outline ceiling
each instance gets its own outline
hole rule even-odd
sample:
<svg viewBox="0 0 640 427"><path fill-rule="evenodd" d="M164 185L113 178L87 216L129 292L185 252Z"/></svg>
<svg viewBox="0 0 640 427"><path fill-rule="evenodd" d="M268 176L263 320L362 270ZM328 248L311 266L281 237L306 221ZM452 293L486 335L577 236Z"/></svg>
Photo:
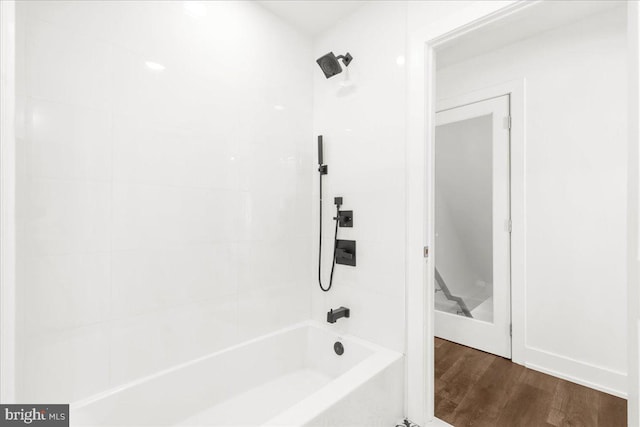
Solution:
<svg viewBox="0 0 640 427"><path fill-rule="evenodd" d="M438 48L436 66L440 69L456 63L520 41L533 36L585 18L596 13L603 13L616 7L626 7L626 2L618 0L601 1L585 0L573 0L569 1L546 1L535 3L531 3L531 7L473 31L469 32Z"/></svg>
<svg viewBox="0 0 640 427"><path fill-rule="evenodd" d="M366 2L359 0L354 1L352 0L258 0L258 3L262 5L278 16L309 35L316 35L332 26L343 17L351 13Z"/></svg>

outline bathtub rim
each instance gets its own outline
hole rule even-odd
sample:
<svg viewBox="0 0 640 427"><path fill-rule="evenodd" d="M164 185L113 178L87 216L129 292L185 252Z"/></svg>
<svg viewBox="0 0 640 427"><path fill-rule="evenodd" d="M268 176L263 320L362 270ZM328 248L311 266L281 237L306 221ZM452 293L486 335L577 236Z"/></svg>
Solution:
<svg viewBox="0 0 640 427"><path fill-rule="evenodd" d="M178 371L235 350L266 340L275 336L296 330L309 327L318 329L335 335L337 340L347 340L362 346L372 351L372 354L365 358L352 368L338 377L331 381L336 381L358 366L377 355L382 354L394 359L403 357L402 353L384 347L353 335L336 331L331 326L312 320L304 320L274 331L243 341L239 343L173 366L108 389L79 400L70 403L70 410L78 410L83 409L92 404L132 388L161 377ZM310 396L302 401L306 401Z"/></svg>
<svg viewBox="0 0 640 427"><path fill-rule="evenodd" d="M316 419L331 408L368 383L377 375L389 368L394 364L402 361L404 354L391 350L383 349L379 352L375 352L352 368L309 396L301 400L274 417L266 421L262 426L269 427L299 427L304 426Z"/></svg>

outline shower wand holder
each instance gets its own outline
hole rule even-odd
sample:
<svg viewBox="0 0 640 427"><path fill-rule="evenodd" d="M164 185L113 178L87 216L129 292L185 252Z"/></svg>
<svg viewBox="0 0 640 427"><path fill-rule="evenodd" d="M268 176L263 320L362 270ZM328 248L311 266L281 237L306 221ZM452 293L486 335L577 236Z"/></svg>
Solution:
<svg viewBox="0 0 640 427"><path fill-rule="evenodd" d="M328 173L328 166L326 165L319 165L318 170L318 171L320 174L321 175L327 175Z"/></svg>
<svg viewBox="0 0 640 427"><path fill-rule="evenodd" d="M334 197L334 203L337 209L337 216L332 218L338 222L338 226L342 227L353 228L353 210L343 210L345 211L339 210L343 203L343 197Z"/></svg>

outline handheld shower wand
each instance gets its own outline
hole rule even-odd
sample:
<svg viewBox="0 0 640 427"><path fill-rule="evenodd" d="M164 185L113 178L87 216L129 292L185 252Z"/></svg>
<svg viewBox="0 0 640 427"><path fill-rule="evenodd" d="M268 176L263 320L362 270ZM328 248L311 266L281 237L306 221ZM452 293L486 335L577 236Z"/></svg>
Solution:
<svg viewBox="0 0 640 427"><path fill-rule="evenodd" d="M322 178L322 175L326 175L328 172L328 166L323 164L323 136L319 134L318 139L318 170L320 174L320 178ZM320 194L320 197L322 197L322 194ZM321 185L321 180L320 183Z"/></svg>

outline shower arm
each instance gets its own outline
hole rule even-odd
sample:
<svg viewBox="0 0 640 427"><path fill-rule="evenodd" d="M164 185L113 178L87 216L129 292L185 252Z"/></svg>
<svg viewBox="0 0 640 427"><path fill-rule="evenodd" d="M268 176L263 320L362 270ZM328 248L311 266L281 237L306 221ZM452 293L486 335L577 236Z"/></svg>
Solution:
<svg viewBox="0 0 640 427"><path fill-rule="evenodd" d="M335 58L339 60L341 59L346 68L347 67L348 67L353 58L351 54L347 52L345 55L339 55Z"/></svg>

